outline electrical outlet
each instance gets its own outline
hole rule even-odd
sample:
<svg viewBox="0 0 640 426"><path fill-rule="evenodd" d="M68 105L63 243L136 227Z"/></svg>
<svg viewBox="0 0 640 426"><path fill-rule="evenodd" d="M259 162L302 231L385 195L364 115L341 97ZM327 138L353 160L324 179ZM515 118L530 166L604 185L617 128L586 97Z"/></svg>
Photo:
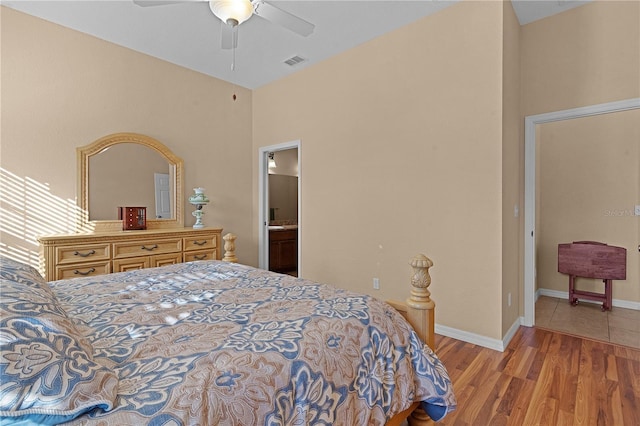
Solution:
<svg viewBox="0 0 640 426"><path fill-rule="evenodd" d="M373 288L377 290L381 289L380 288L379 278L373 278Z"/></svg>

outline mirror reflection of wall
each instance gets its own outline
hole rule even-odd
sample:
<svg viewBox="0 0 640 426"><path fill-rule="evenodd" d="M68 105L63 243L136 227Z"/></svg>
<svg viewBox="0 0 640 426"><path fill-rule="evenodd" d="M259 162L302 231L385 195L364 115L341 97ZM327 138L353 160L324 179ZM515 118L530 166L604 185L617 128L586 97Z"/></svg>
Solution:
<svg viewBox="0 0 640 426"><path fill-rule="evenodd" d="M169 165L161 155L148 147L133 143L123 143L111 147L91 157L89 171L89 204L90 220L117 220L117 208L126 206L147 207L149 212L153 212L156 205L154 173L170 174Z"/></svg>
<svg viewBox="0 0 640 426"><path fill-rule="evenodd" d="M297 224L298 216L298 165L297 161L298 157L297 148L274 152L275 167L269 167L269 198L270 224Z"/></svg>

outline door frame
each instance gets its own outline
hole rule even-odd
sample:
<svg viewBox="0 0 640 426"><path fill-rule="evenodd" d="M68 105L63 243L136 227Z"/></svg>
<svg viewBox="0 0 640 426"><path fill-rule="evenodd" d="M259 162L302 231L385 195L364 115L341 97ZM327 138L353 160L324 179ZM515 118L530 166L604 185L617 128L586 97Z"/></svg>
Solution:
<svg viewBox="0 0 640 426"><path fill-rule="evenodd" d="M258 215L259 245L259 268L269 270L269 249L268 226L269 209L268 200L268 153L273 152L282 151L292 149L297 149L298 173L298 191L297 195L298 209L298 251L297 255L298 259L298 276L302 276L301 271L301 239L302 235L301 218L302 207L301 200L301 179L302 175L301 158L301 143L299 139L293 141L262 147L259 148L258 159L259 180L258 193L259 214Z"/></svg>
<svg viewBox="0 0 640 426"><path fill-rule="evenodd" d="M536 191L536 125L541 124L603 114L618 112L640 108L640 98L633 98L624 100L534 115L525 117L525 169L524 224L524 316L523 325L531 327L535 324L535 296L536 278L535 257Z"/></svg>

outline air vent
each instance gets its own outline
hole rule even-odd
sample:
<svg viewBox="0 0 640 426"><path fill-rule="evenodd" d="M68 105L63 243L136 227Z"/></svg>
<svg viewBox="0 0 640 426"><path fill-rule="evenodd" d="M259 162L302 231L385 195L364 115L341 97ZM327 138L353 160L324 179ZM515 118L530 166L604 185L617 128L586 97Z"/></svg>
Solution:
<svg viewBox="0 0 640 426"><path fill-rule="evenodd" d="M284 61L284 63L290 66L294 66L303 62L307 60L297 55L296 55Z"/></svg>

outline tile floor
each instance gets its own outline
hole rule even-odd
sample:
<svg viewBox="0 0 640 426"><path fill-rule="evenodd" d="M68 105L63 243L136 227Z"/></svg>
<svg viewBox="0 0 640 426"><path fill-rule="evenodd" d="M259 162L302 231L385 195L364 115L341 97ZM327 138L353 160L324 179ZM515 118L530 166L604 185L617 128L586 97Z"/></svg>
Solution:
<svg viewBox="0 0 640 426"><path fill-rule="evenodd" d="M640 349L640 311L616 307L613 307L611 311L601 312L601 304L597 304L581 301L575 306L571 306L566 299L560 299L541 295L536 302L535 310L535 325L540 327L594 339L628 346Z"/></svg>

